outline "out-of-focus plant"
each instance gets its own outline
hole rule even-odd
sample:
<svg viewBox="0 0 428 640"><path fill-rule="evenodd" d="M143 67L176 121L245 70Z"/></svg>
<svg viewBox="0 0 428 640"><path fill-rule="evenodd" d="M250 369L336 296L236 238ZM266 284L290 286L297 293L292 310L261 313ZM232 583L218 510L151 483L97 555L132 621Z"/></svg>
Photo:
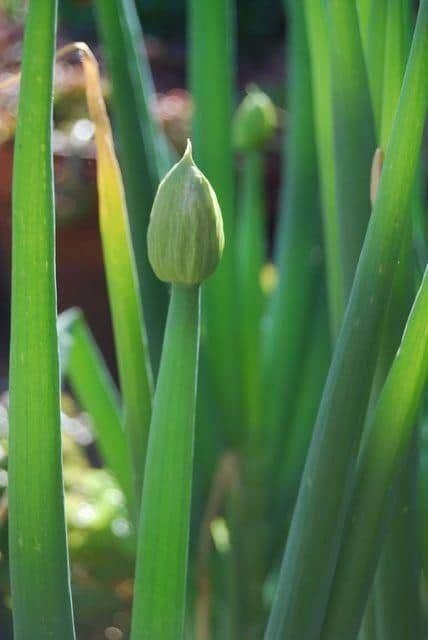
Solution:
<svg viewBox="0 0 428 640"><path fill-rule="evenodd" d="M423 215L421 147L428 102L428 0L420 0L414 30L410 0L371 1L311 0L284 2L289 33L286 124L283 140L283 173L277 229L271 265L266 228L265 153L277 129L277 111L267 94L252 86L235 113L235 5L233 0L189 1L189 75L193 106L194 164L190 143L182 159L166 173L172 162L164 137L151 120L152 81L133 0L97 1L97 14L113 84L113 112L119 150L118 161L95 59L86 45L70 45L61 55L80 52L97 151L101 233L119 373L118 390L80 312L69 311L59 319L61 370L82 408L90 414L99 451L112 476L81 461L65 469L70 554L74 568L81 563L100 585L135 569L130 637L134 640L248 638L316 640L424 638L427 627L426 433L419 420L428 371L428 309ZM14 171L14 223L9 482L11 580L16 640L74 636L62 494L54 258L50 126L56 2L30 0L26 29ZM235 152L242 171L235 186ZM169 312L166 320L166 284L170 285ZM406 596L398 596L400 579L406 583ZM420 545L421 555L403 553Z"/></svg>

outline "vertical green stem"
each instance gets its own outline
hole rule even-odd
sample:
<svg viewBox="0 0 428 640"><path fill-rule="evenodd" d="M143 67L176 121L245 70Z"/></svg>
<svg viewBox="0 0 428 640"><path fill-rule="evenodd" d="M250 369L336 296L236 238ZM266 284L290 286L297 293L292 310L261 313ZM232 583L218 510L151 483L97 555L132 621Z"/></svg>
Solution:
<svg viewBox="0 0 428 640"><path fill-rule="evenodd" d="M178 640L183 637L184 623L190 511L193 461L194 423L198 361L200 288L174 284L172 290L161 361L154 401L144 480L137 558L131 640Z"/></svg>
<svg viewBox="0 0 428 640"><path fill-rule="evenodd" d="M356 267L365 235L371 208L369 197L370 169L375 146L375 131L367 78L359 30L357 13L354 0L330 0L327 4L327 12L329 31L334 122L336 182L336 195L339 212L342 266L346 299L349 295Z"/></svg>
<svg viewBox="0 0 428 640"><path fill-rule="evenodd" d="M404 638L419 638L421 620L419 602L418 534L416 529L415 498L415 451L412 451L406 464L396 483L396 502L391 525L378 566L377 576L375 581L376 607L379 640L400 640Z"/></svg>
<svg viewBox="0 0 428 640"><path fill-rule="evenodd" d="M377 630L376 609L374 601L374 597L373 593L372 593L367 604L363 619L358 636L358 640L376 640L377 636Z"/></svg>
<svg viewBox="0 0 428 640"><path fill-rule="evenodd" d="M242 427L240 417L240 387L239 360L236 356L236 345L240 343L237 323L236 270L234 251L235 227L234 174L231 126L234 104L234 0L212 0L208 3L197 0L188 0L189 18L189 44L190 48L189 71L190 85L195 107L193 126L193 142L195 159L210 181L218 197L224 220L225 248L221 264L204 289L204 323L207 329L206 356L215 391L221 397L225 412L228 444L235 444L242 439Z"/></svg>
<svg viewBox="0 0 428 640"><path fill-rule="evenodd" d="M287 2L290 30L290 61L289 130L284 138L284 181L280 207L280 218L276 249L279 282L269 301L264 324L262 364L264 397L269 398L264 407L264 427L260 434L264 447L268 447L273 456L266 455L267 460L277 459L282 452L283 438L291 420L299 377L299 367L303 357L305 343L310 327L310 308L319 268L320 252L320 227L318 197L318 188L313 116L309 54L304 23L303 4L299 2ZM272 464L271 471L276 472L276 465Z"/></svg>
<svg viewBox="0 0 428 640"><path fill-rule="evenodd" d="M387 640L394 637L399 637L403 630L407 628L407 635L415 637L411 632L413 623L413 631L416 633L418 623L416 614L418 597L418 588L415 572L414 556L403 542L407 538L412 539L414 531L413 515L414 499L412 498L413 484L410 480L413 473L413 463L410 459L394 490L398 494L391 529L386 541L384 551L380 558L377 575L373 584L374 592L372 598L376 612L378 640ZM385 22L383 87L382 108L380 127L380 145L384 150L387 146L400 94L410 42L410 9L408 0L388 0L385 4ZM396 270L391 298L386 312L376 373L372 391L371 405L376 403L400 340L411 304L411 294L413 282L413 263L411 257L411 218L409 214L406 231L403 235L401 255ZM397 585L391 584L391 578L401 575ZM406 586L402 590L397 586L401 583Z"/></svg>
<svg viewBox="0 0 428 640"><path fill-rule="evenodd" d="M51 145L53 74L57 3L53 0L31 0L26 23L18 123L15 142L13 190L12 324L10 373L9 535L11 576L15 640L75 639L70 591L62 480L59 369L56 322L55 247L54 239L55 219Z"/></svg>
<svg viewBox="0 0 428 640"><path fill-rule="evenodd" d="M323 217L323 227L326 267L327 289L329 309L330 332L334 342L337 336L343 316L345 304L345 293L341 266L339 221L335 187L334 141L333 122L333 107L331 97L331 81L327 27L325 11L321 0L305 0L305 17L311 61L311 69L314 109L315 126Z"/></svg>
<svg viewBox="0 0 428 640"><path fill-rule="evenodd" d="M260 282L260 273L266 257L265 228L264 161L262 151L250 151L245 154L244 159L237 238L238 287L240 307L241 329L243 392L247 425L252 428L259 424L261 392L260 383L260 325L264 300Z"/></svg>
<svg viewBox="0 0 428 640"><path fill-rule="evenodd" d="M387 0L385 43L384 70L383 75L383 92L380 146L385 150L392 127L402 83L411 39L410 35L410 17L409 0Z"/></svg>
<svg viewBox="0 0 428 640"><path fill-rule="evenodd" d="M385 56L385 38L387 18L387 6L388 0L382 0L378 3L376 0L371 2L367 27L367 33L365 51L364 50L368 81L375 124L378 136L379 138L382 124L384 72L389 62Z"/></svg>
<svg viewBox="0 0 428 640"><path fill-rule="evenodd" d="M276 496L279 514L284 517L286 511L295 496L307 453L318 408L323 389L331 355L329 336L329 329L325 295L325 291L322 290L314 307L314 317L312 329L305 352L301 379L298 390L296 408L286 442L278 480Z"/></svg>

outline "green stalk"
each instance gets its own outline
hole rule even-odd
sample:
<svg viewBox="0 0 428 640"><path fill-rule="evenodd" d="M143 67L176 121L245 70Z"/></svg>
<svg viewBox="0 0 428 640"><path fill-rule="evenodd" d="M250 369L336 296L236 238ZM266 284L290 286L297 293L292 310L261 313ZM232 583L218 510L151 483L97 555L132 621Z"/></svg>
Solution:
<svg viewBox="0 0 428 640"><path fill-rule="evenodd" d="M184 623L190 509L193 459L194 423L199 332L199 286L188 286L173 284L161 361L154 402L147 457L140 522L131 635L131 640L178 640L183 637Z"/></svg>
<svg viewBox="0 0 428 640"><path fill-rule="evenodd" d="M403 543L408 537L409 543L414 537L414 526L412 512L408 502L413 503L412 493L413 461L410 459L395 489L398 497L394 511L394 523L388 536L378 566L377 576L374 585L374 602L378 624L378 636L379 640L397 637L404 631L410 636L417 637L418 617L415 613L418 597L418 586L415 569L414 553L409 553L409 546ZM406 64L410 40L410 13L408 0L387 0L386 7L385 47L384 60L382 112L380 144L385 149L389 139L398 102ZM387 309L376 374L373 386L371 404L376 404L399 342L411 304L411 293L413 286L413 264L411 258L411 219L409 215L406 230L403 234L401 254L396 270L391 298ZM399 575L397 584L390 581ZM407 487L404 491L401 485Z"/></svg>
<svg viewBox="0 0 428 640"><path fill-rule="evenodd" d="M284 185L281 197L280 222L277 239L276 253L279 281L269 301L264 322L264 338L262 358L264 396L269 399L265 404L263 419L264 427L259 434L262 441L255 448L269 447L266 457L271 471L276 472L276 465L271 462L283 453L283 437L291 419L299 380L299 366L302 361L306 339L310 329L310 317L311 303L319 271L319 253L318 186L313 121L309 52L307 45L302 2L289 2L287 6L291 26L289 119L289 131L284 140Z"/></svg>
<svg viewBox="0 0 428 640"><path fill-rule="evenodd" d="M376 640L377 635L376 634L377 628L376 613L373 594L371 595L367 604L363 619L358 636L358 640Z"/></svg>
<svg viewBox="0 0 428 640"><path fill-rule="evenodd" d="M259 424L261 395L260 380L260 325L264 302L264 297L260 282L260 274L266 258L265 233L264 224L265 220L264 167L263 152L255 150L245 153L243 171L240 202L240 216L238 221L237 240L238 284L241 321L241 329L243 392L247 424L253 428Z"/></svg>
<svg viewBox="0 0 428 640"><path fill-rule="evenodd" d="M53 77L57 3L52 0L31 0L26 22L18 121L16 133L13 184L12 317L10 375L9 524L10 569L13 605L15 640L44 640L50 638L75 639L70 590L63 494L61 450L59 366L56 324L55 245L55 216L51 144Z"/></svg>
<svg viewBox="0 0 428 640"><path fill-rule="evenodd" d="M380 147L385 149L390 135L402 84L411 38L410 33L410 17L409 0L387 0L385 44L385 49L383 79L383 93L381 126Z"/></svg>
<svg viewBox="0 0 428 640"><path fill-rule="evenodd" d="M386 70L390 62L385 54L385 38L387 18L387 8L388 0L381 0L380 2L372 1L371 3L367 28L367 35L365 51L365 59L367 71L368 82L377 134L379 139L382 125L383 107L384 70Z"/></svg>
<svg viewBox="0 0 428 640"><path fill-rule="evenodd" d="M379 333L399 254L406 214L417 165L428 100L428 83L425 75L428 62L428 0L421 0L417 24L390 141L388 145L377 197L364 244L344 320L323 394L282 564L278 588L265 638L316 638L320 630L340 543L340 535L348 505L356 455L376 360Z"/></svg>
<svg viewBox="0 0 428 640"><path fill-rule="evenodd" d="M171 165L165 139L156 126L150 111L150 104L155 92L134 0L97 0L96 4L98 24L105 47L108 66L112 82L112 100L127 202L132 239L143 300L150 301L147 305L146 319L152 365L156 373L158 367L167 307L167 289L154 275L148 261L145 241L151 206L159 182Z"/></svg>
<svg viewBox="0 0 428 640"><path fill-rule="evenodd" d="M359 21L362 44L365 55L367 50L368 43L369 23L370 21L371 7L373 3L373 0L357 0L356 4L357 8Z"/></svg>
<svg viewBox="0 0 428 640"><path fill-rule="evenodd" d="M334 342L338 334L344 311L345 304L343 276L341 268L340 247L340 233L335 188L334 139L333 130L333 108L331 98L331 84L327 27L325 10L321 0L305 0L304 6L311 65L315 125L323 218L323 225L330 326L330 331Z"/></svg>
<svg viewBox="0 0 428 640"><path fill-rule="evenodd" d="M132 475L127 444L122 422L119 395L101 354L81 312L75 309L71 309L60 315L58 323L60 341L68 342L66 349L67 353L65 361L62 365L73 392L81 407L91 416L96 434L96 440L105 463L111 471L125 494L131 509L135 509L135 497L133 489Z"/></svg>
<svg viewBox="0 0 428 640"><path fill-rule="evenodd" d="M328 315L326 306L325 291L319 295L318 303L314 308L314 318L312 330L305 354L301 380L299 385L295 412L285 446L276 496L279 500L279 512L283 517L287 508L295 497L308 449L328 369L329 362L331 357L329 335Z"/></svg>
<svg viewBox="0 0 428 640"><path fill-rule="evenodd" d="M370 171L371 162L375 147L375 135L373 117L355 4L354 0L328 0L327 11L329 33L334 124L336 182L336 196L339 213L341 258L346 300L350 292L358 260L365 235L371 209L369 197Z"/></svg>
<svg viewBox="0 0 428 640"><path fill-rule="evenodd" d="M334 638L354 638L357 634L387 527L388 517L394 497L390 490L406 460L410 447L412 435L419 405L428 374L428 268L409 317L401 344L379 399L358 464L356 483L349 512L349 517L331 591L331 596L321 637L330 640Z"/></svg>
<svg viewBox="0 0 428 640"><path fill-rule="evenodd" d="M242 441L243 429L240 417L241 403L239 360L236 356L236 345L240 343L237 322L236 281L236 268L234 256L235 218L234 170L231 126L234 104L234 0L212 0L208 3L197 0L188 0L189 22L189 45L190 49L189 68L190 85L195 107L193 126L193 142L195 158L216 191L223 215L226 244L222 261L214 275L204 289L204 323L206 327L206 355L215 394L219 397L224 408L226 437L229 445Z"/></svg>
<svg viewBox="0 0 428 640"><path fill-rule="evenodd" d="M378 636L379 640L400 640L404 638L419 638L421 620L419 599L420 579L420 570L418 548L418 538L415 503L415 451L412 450L405 466L396 483L395 507L392 516L391 524L378 565L375 585L377 620Z"/></svg>

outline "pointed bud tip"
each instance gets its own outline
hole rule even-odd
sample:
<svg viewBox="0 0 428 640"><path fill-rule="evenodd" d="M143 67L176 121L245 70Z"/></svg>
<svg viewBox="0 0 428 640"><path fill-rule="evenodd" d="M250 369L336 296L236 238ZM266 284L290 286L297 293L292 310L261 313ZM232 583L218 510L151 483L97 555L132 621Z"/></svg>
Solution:
<svg viewBox="0 0 428 640"><path fill-rule="evenodd" d="M188 163L189 164L195 165L192 152L192 144L190 139L188 137L186 144L185 152L184 153L180 161L183 162L183 161Z"/></svg>

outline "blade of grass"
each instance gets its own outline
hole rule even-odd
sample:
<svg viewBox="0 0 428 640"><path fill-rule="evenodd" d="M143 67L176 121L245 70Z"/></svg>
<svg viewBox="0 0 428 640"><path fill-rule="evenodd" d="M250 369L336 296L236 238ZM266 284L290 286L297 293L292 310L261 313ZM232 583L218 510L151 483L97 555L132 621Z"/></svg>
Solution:
<svg viewBox="0 0 428 640"><path fill-rule="evenodd" d="M120 168L116 158L111 129L103 98L97 62L87 45L80 43L63 50L63 55L69 50L78 50L81 54L81 61L85 78L85 87L89 113L95 125L95 140L97 151L97 179L100 228L111 311L123 406L123 418L132 464L135 494L137 503L141 494L144 465L151 414L152 377L147 348L147 341L133 250L128 221L126 204Z"/></svg>
<svg viewBox="0 0 428 640"><path fill-rule="evenodd" d="M349 499L355 460L376 360L378 337L400 250L402 232L406 222L406 213L417 165L428 100L426 70L428 63L428 0L422 0L397 112L388 146L376 201L361 255L350 298L325 387L300 487L299 494L283 559L278 587L266 635L267 639L287 637L316 638L320 629L339 548L341 532Z"/></svg>
<svg viewBox="0 0 428 640"><path fill-rule="evenodd" d="M156 373L158 368L167 308L167 289L154 275L148 261L145 241L151 205L159 182L171 165L165 139L156 126L150 111L150 104L155 92L134 0L118 0L114 2L96 0L96 13L100 32L105 48L107 61L112 83L112 101L128 209L131 233L143 300L147 300L146 319L152 365Z"/></svg>
<svg viewBox="0 0 428 640"><path fill-rule="evenodd" d="M59 369L56 322L55 248L54 233L55 219L51 145L53 74L57 3L52 0L31 0L26 22L20 99L15 145L13 185L12 309L11 316L9 483L9 545L15 640L45 640L49 637L75 639L70 590L63 494L61 450Z"/></svg>
<svg viewBox="0 0 428 640"><path fill-rule="evenodd" d="M166 328L160 369L155 394L143 491L135 581L131 636L132 640L147 638L154 640L178 640L183 637L187 569L189 523L193 459L194 419L196 392L197 358L199 335L199 287L189 287L177 284L172 286L171 299Z"/></svg>
<svg viewBox="0 0 428 640"><path fill-rule="evenodd" d="M204 325L206 336L203 341L207 351L206 356L213 384L213 390L224 405L226 438L229 446L242 440L241 399L239 361L235 354L239 338L237 322L236 285L237 281L234 254L235 223L234 176L231 127L234 97L234 53L235 5L234 0L214 0L207 2L188 0L189 72L190 86L195 108L193 127L194 156L216 191L223 214L226 244L221 264L215 274L204 287Z"/></svg>
<svg viewBox="0 0 428 640"><path fill-rule="evenodd" d="M361 42L355 2L350 0L328 0L327 5L327 13L330 50L335 149L336 196L339 213L341 260L346 300L349 295L366 230L370 212L369 190L371 161L375 148L375 135L373 117Z"/></svg>
<svg viewBox="0 0 428 640"><path fill-rule="evenodd" d="M75 309L71 309L60 315L58 322L59 339L68 342L66 359L62 364L64 372L81 407L91 416L95 429L96 441L106 465L114 475L128 501L131 511L135 513L135 499L129 452L122 422L119 396L106 365L82 313Z"/></svg>
<svg viewBox="0 0 428 640"><path fill-rule="evenodd" d="M340 233L335 188L334 144L333 125L333 113L331 97L331 85L328 38L325 10L321 0L305 0L305 17L310 55L315 125L323 217L323 228L326 263L327 288L329 304L330 328L332 339L336 339L344 313L345 303L343 276L341 268L340 245Z"/></svg>
<svg viewBox="0 0 428 640"><path fill-rule="evenodd" d="M368 436L359 459L357 477L349 512L349 517L331 591L331 595L321 638L328 639L345 637L351 639L356 637L366 602L370 583L373 578L382 542L384 538L393 496L390 490L409 453L414 424L425 383L428 375L428 268L425 275L408 320L401 344L379 399L369 430Z"/></svg>

